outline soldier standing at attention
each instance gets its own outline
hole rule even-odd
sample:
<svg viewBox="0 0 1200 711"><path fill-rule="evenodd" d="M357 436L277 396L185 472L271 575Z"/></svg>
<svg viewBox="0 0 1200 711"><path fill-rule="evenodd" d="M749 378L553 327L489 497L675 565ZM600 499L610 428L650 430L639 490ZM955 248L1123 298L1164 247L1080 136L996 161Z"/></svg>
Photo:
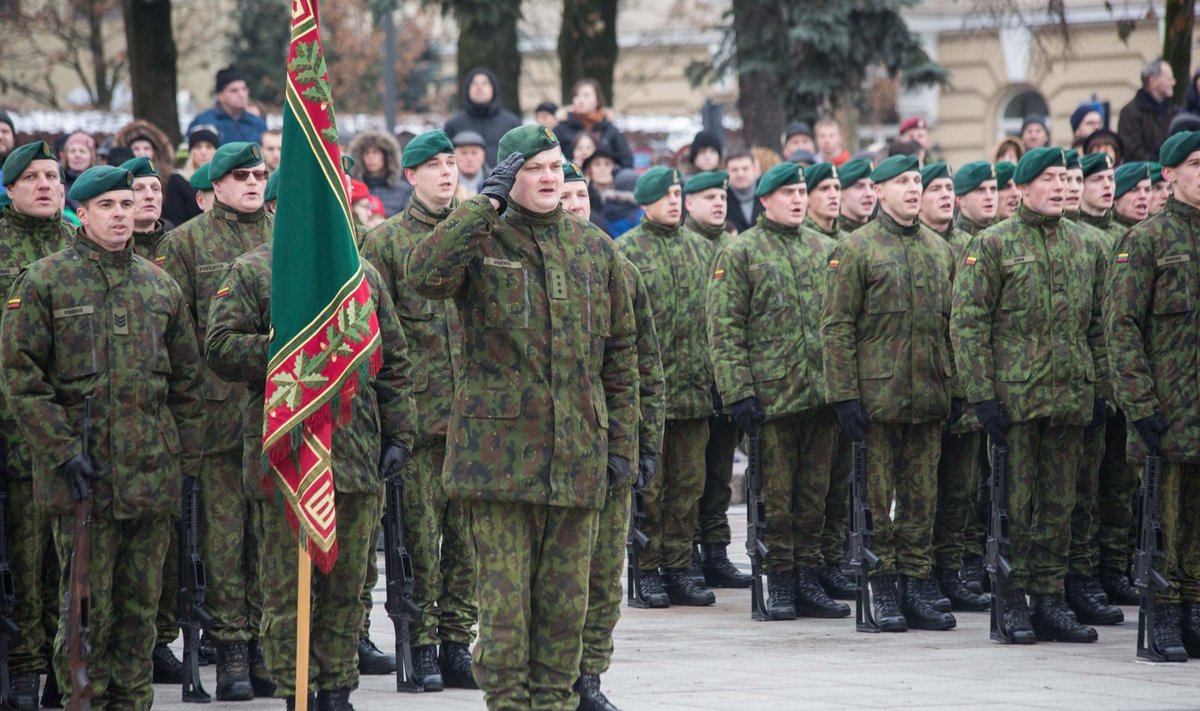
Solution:
<svg viewBox="0 0 1200 711"><path fill-rule="evenodd" d="M479 624L472 669L489 708L575 709L579 701L572 687L578 678L588 594L590 561L608 489L629 486L636 449L638 371L632 299L612 240L592 225L562 212L563 156L556 137L541 125L527 125L510 130L499 142L499 154L507 156L483 183L481 194L464 202L409 252L408 280L419 294L434 299L454 299L463 329L462 372L456 383L443 479L449 496L466 502L477 560Z"/></svg>
<svg viewBox="0 0 1200 711"><path fill-rule="evenodd" d="M1156 194L1151 165L1144 162L1124 163L1116 169L1114 180L1114 205L1113 218L1110 233L1114 244L1129 229L1161 210L1154 210L1151 205Z"/></svg>
<svg viewBox="0 0 1200 711"><path fill-rule="evenodd" d="M207 606L214 619L206 629L218 647L216 700L251 700L256 695L269 695L270 684L257 640L262 604L258 581L259 553L258 524L254 519L254 500L265 497L256 478L244 476L242 415L246 386L227 382L205 368L203 390L207 415L201 447L200 475L204 485L201 507L201 551L208 573ZM235 142L221 146L207 165L215 199L212 209L172 231L161 248L162 266L180 286L195 321L197 341L203 345L208 325L209 305L230 263L237 257L270 240L272 223L262 206L267 173L258 144Z"/></svg>
<svg viewBox="0 0 1200 711"><path fill-rule="evenodd" d="M849 606L831 600L817 579L822 560L820 537L837 438L836 417L824 401L819 330L819 313L831 240L801 227L808 201L803 168L786 161L765 172L756 192L765 209L756 226L738 236L720 254L708 287L708 326L718 387L742 430L763 437L763 497L766 503L765 544L769 551L762 567L768 575L769 598L766 609L771 620L793 620L799 615L828 618L849 616Z"/></svg>
<svg viewBox="0 0 1200 711"><path fill-rule="evenodd" d="M863 159L856 159L847 162L838 169L839 182L841 186L839 224L842 233L847 234L865 225L871 220L878 202L870 177L870 174L874 167L870 161Z"/></svg>
<svg viewBox="0 0 1200 711"><path fill-rule="evenodd" d="M702 238L680 225L681 189L678 170L656 165L638 178L634 197L645 213L641 223L617 242L618 249L639 269L648 289L661 349L666 385L666 421L660 458L661 471L644 493L646 520L645 532L651 541L641 555L640 592L653 608L675 604L699 606L714 604L716 596L689 575L693 536L698 518L699 502L705 488L705 448L709 437L708 420L713 413L712 374L704 317L705 287L712 263L712 247Z"/></svg>
<svg viewBox="0 0 1200 711"><path fill-rule="evenodd" d="M1079 229L1062 222L1067 158L1063 149L1046 147L1029 151L1022 157L1013 180L1021 187L1022 205L1014 217L979 234L967 248L955 278L951 334L966 396L991 442L1009 449L1004 501L1011 523L1009 557L1014 570L1002 627L1016 643L1031 644L1039 639L1072 642L1095 642L1097 632L1076 622L1063 596L1076 482L1082 455L1083 429L1093 418L1103 394L1095 385L1103 380L1106 363L1100 317L1102 258ZM1033 598L1032 617L1025 599L1027 590Z"/></svg>
<svg viewBox="0 0 1200 711"><path fill-rule="evenodd" d="M1022 195L1021 191L1013 179L1015 172L1016 165L1010 162L1004 161L995 164L998 192L998 198L997 213L993 224L1003 221L1015 214L1020 204Z"/></svg>
<svg viewBox="0 0 1200 711"><path fill-rule="evenodd" d="M998 196L996 172L993 166L985 161L974 161L961 166L953 178L956 207L959 213L955 223L956 232L960 235L972 236L991 225L996 216ZM966 247L966 241L957 246Z"/></svg>
<svg viewBox="0 0 1200 711"><path fill-rule="evenodd" d="M831 163L817 163L804 168L804 180L809 189L807 210L802 227L817 233L826 239L831 248L842 236L838 219L840 213L841 183L838 174L840 170Z"/></svg>
<svg viewBox="0 0 1200 711"><path fill-rule="evenodd" d="M1066 188L1064 194L1064 217L1072 221L1078 218L1083 189L1084 176L1078 153L1075 149L1069 149L1065 151L1067 172L1066 173Z"/></svg>
<svg viewBox="0 0 1200 711"><path fill-rule="evenodd" d="M1084 180L1080 211L1074 221L1091 226L1107 234L1113 230L1112 219L1112 209L1114 197L1114 182L1115 178L1111 159L1106 153L1086 154L1081 161ZM1115 241L1117 234L1109 241Z"/></svg>
<svg viewBox="0 0 1200 711"><path fill-rule="evenodd" d="M1152 186L1152 192L1149 209L1150 214L1156 214L1165 208L1166 204L1172 193L1173 188L1171 183L1165 180L1161 163L1151 162L1150 167Z"/></svg>
<svg viewBox="0 0 1200 711"><path fill-rule="evenodd" d="M835 246L827 270L827 288L821 324L827 402L834 406L845 437L868 443L868 498L875 526L874 550L883 563L871 574L877 621L885 632L913 629L949 630L956 625L953 615L935 610L922 582L932 575L932 535L937 497L937 467L942 426L951 410L950 386L954 368L947 337L952 256L948 244L918 223L922 185L917 156L897 155L882 161L871 174L882 210L878 218ZM888 516L895 493L896 520Z"/></svg>
<svg viewBox="0 0 1200 711"><path fill-rule="evenodd" d="M10 294L0 333L8 406L32 450L36 505L53 518L54 536L59 561L69 561L73 549L73 504L91 496L90 647L87 662L95 708L150 709L154 696L151 684L155 623L170 527L181 500L181 476L195 476L197 441L202 424L201 367L190 315L179 288L167 275L133 253L133 177L128 170L110 166L88 168L75 182L69 196L79 203L78 216L82 224L69 248L32 264ZM68 708L71 686L66 652L67 619L63 612L55 641L54 668ZM81 451L82 421L87 397L93 426L87 452ZM70 583L69 567L64 564L60 581L64 612Z"/></svg>

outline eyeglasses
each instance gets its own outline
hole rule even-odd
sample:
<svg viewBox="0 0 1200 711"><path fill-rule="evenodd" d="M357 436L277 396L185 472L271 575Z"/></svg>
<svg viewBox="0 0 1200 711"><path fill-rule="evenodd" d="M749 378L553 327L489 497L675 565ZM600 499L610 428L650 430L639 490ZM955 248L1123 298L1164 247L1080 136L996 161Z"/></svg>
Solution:
<svg viewBox="0 0 1200 711"><path fill-rule="evenodd" d="M252 174L257 181L262 182L266 181L268 177L268 171L264 169L255 170L243 169L235 169L229 174L238 182L245 182Z"/></svg>

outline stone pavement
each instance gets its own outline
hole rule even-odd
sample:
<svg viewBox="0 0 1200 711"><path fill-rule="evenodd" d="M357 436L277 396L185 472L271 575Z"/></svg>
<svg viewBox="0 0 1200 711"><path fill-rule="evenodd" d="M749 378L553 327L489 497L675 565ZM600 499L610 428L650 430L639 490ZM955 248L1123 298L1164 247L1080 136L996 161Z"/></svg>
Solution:
<svg viewBox="0 0 1200 711"><path fill-rule="evenodd" d="M854 632L853 619L831 620L801 619L794 622L751 622L748 590L719 590L714 608L625 609L615 632L615 656L611 670L603 677L605 691L624 711L683 709L1026 709L1149 710L1200 709L1200 658L1186 664L1156 665L1136 661L1137 609L1125 607L1126 623L1115 627L1099 627L1100 641L1089 645L1040 643L1032 647L1003 646L988 640L988 613L957 613L958 628L954 631L872 635ZM394 677L365 677L351 700L359 711L391 709L483 709L482 692L454 690L430 694L396 694ZM382 579L372 617L372 637L382 649L393 650L393 629L383 610ZM746 570L744 505L730 510L734 539L730 556ZM179 703L179 688L156 686L156 708L195 711L198 707ZM245 711L283 710L282 700L261 699L223 706ZM214 666L201 668L206 689L215 689Z"/></svg>

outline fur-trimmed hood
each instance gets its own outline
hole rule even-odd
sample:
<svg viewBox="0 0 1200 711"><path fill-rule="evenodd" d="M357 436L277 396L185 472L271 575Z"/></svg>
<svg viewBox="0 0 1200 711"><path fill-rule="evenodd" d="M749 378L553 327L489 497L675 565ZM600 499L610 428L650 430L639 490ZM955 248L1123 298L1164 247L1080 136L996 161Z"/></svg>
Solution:
<svg viewBox="0 0 1200 711"><path fill-rule="evenodd" d="M399 184L402 175L401 162L401 149L395 138L383 131L369 129L359 133L351 140L348 149L355 162L354 166L351 171L351 176L356 179L363 180L365 175L365 166L363 158L368 147L376 147L383 152L385 160L385 171L388 185L393 187Z"/></svg>
<svg viewBox="0 0 1200 711"><path fill-rule="evenodd" d="M162 130L150 122L140 119L135 119L117 131L113 138L113 145L124 147L129 147L130 143L140 138L147 138L154 145L154 158L157 163L161 179L164 185L175 169L175 155L169 138Z"/></svg>

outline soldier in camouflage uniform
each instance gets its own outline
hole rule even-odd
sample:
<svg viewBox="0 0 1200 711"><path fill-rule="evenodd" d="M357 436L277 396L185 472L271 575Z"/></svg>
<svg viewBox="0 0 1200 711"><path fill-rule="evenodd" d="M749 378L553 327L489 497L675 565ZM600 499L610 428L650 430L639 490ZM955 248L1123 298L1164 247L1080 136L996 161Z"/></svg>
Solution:
<svg viewBox="0 0 1200 711"><path fill-rule="evenodd" d="M258 579L260 548L253 501L265 497L256 479L244 475L242 446L244 385L227 383L206 368L204 390L207 419L201 454L202 503L201 551L208 573L207 606L214 619L206 628L217 647L217 700L245 700L271 694L257 638L262 608ZM221 146L207 165L215 197L213 209L173 230L162 246L163 268L178 282L194 318L198 343L204 344L211 301L229 264L237 257L270 240L272 222L262 207L262 194L267 176L258 144L234 142Z"/></svg>
<svg viewBox="0 0 1200 711"><path fill-rule="evenodd" d="M875 212L878 202L870 176L874 166L870 161L863 159L856 159L844 163L838 170L841 192L839 202L839 225L841 232L848 234L870 222Z"/></svg>
<svg viewBox="0 0 1200 711"><path fill-rule="evenodd" d="M196 191L196 203L203 213L211 211L215 198L211 181L209 176L209 172L211 165L211 161L194 170L195 171L189 179L189 183Z"/></svg>
<svg viewBox="0 0 1200 711"><path fill-rule="evenodd" d="M1125 163L1117 168L1114 177L1112 220L1107 230L1111 237L1114 245L1126 231L1161 210L1153 210L1151 204L1155 194L1151 164L1143 162Z"/></svg>
<svg viewBox="0 0 1200 711"><path fill-rule="evenodd" d="M710 587L747 588L752 584L751 578L737 569L727 556L727 548L732 538L727 514L732 495L733 458L738 439L737 425L724 407L715 384L711 388L715 412L709 419L709 433L705 453L705 476L703 492L699 504L699 538L701 549L700 558L704 581ZM728 194L728 174L724 171L705 171L689 177L683 187L686 211L685 228L702 237L708 248L711 266L720 251L733 235L724 229Z"/></svg>
<svg viewBox="0 0 1200 711"><path fill-rule="evenodd" d="M874 516L874 550L883 563L871 574L877 621L884 631L903 631L907 628L949 630L957 624L952 614L934 609L923 582L932 572L932 534L937 496L937 467L941 429L950 411L953 365L947 334L952 257L948 244L918 223L922 180L916 156L893 156L878 164L871 177L881 202L880 216L835 246L827 270L827 289L821 323L826 402L833 404L846 438L868 442L868 501ZM888 517L895 492L895 520Z"/></svg>
<svg viewBox="0 0 1200 711"><path fill-rule="evenodd" d="M1200 510L1200 424L1195 415L1200 394L1194 348L1200 335L1196 297L1200 283L1200 255L1195 227L1200 221L1200 132L1183 131L1167 139L1160 151L1164 173L1175 190L1165 209L1122 235L1110 266L1104 304L1104 318L1116 400L1129 419L1128 462L1141 463L1148 452L1163 456L1159 516L1166 544L1165 564L1161 572L1172 587L1157 595L1153 641L1169 662L1200 656L1200 529L1195 511Z"/></svg>
<svg viewBox="0 0 1200 711"><path fill-rule="evenodd" d="M474 638L472 628L476 620L474 558L467 528L467 511L462 501L448 499L443 486L442 476L451 403L462 338L457 311L452 301L433 301L415 293L406 280L408 251L453 212L458 173L452 142L441 130L421 134L409 142L401 159L405 177L415 188L407 208L368 234L362 253L380 272L394 302L410 346L417 431L413 462L402 474L407 546L412 557L415 581L414 602L423 611L410 627L416 680L426 690L434 691L443 687L478 688L473 680L469 648Z"/></svg>
<svg viewBox="0 0 1200 711"><path fill-rule="evenodd" d="M983 428L994 444L1009 448L1004 503L1011 522L1011 543L1008 557L1014 569L1002 626L1016 643L1033 644L1037 639L1076 642L1096 641L1096 630L1077 623L1063 596L1076 480L1082 455L1083 429L1105 405L1097 384L1105 378L1106 360L1099 311L1103 258L1080 229L1062 221L1066 166L1062 148L1039 148L1024 154L1013 179L1022 190L1022 205L1016 215L976 236L964 253L955 278L951 334L964 390ZM1025 598L1026 590L1033 596L1032 618Z"/></svg>
<svg viewBox="0 0 1200 711"><path fill-rule="evenodd" d="M578 679L591 557L607 490L629 486L636 449L637 403L636 331L631 298L613 242L593 226L561 211L562 158L555 134L536 124L511 129L499 142L499 154L509 156L493 169L478 195L463 203L409 254L408 279L418 293L432 299L454 299L463 329L462 379L456 379L443 480L449 496L466 502L477 559L479 627L473 658L475 676L490 709L575 709L579 700L571 687Z"/></svg>
<svg viewBox="0 0 1200 711"><path fill-rule="evenodd" d="M1012 162L1002 161L995 164L998 192L997 212L993 225L1009 218L1016 213L1021 201L1021 192L1013 179L1016 167Z"/></svg>
<svg viewBox="0 0 1200 711"><path fill-rule="evenodd" d="M1065 153L1066 172L1064 198L1064 208L1063 217L1074 222L1079 216L1083 190L1084 176L1078 152L1073 149L1067 149Z"/></svg>
<svg viewBox="0 0 1200 711"><path fill-rule="evenodd" d="M1149 210L1150 215L1156 214L1164 209L1172 193L1172 184L1165 179L1163 174L1162 165L1156 162L1152 162L1150 171L1151 173L1152 189Z"/></svg>
<svg viewBox="0 0 1200 711"><path fill-rule="evenodd" d="M767 612L771 620L791 620L800 615L828 618L849 616L849 606L832 601L817 580L822 561L820 536L838 428L832 409L825 405L819 330L819 312L831 243L827 237L801 229L808 201L804 172L797 164L786 162L771 168L760 178L756 192L765 209L756 226L738 236L720 254L708 286L708 329L718 387L742 430L762 437L763 465L762 494L766 508L764 543L768 550L762 566L768 577Z"/></svg>
<svg viewBox="0 0 1200 711"><path fill-rule="evenodd" d="M127 170L103 165L85 171L71 187L81 223L70 248L32 264L9 298L0 336L8 406L33 454L33 494L37 506L52 519L58 560L69 561L73 546L73 503L92 498L88 674L93 686L92 705L98 708L149 709L153 701L151 653L155 643L154 625L171 522L181 499L181 475L193 475L202 414L200 361L191 320L178 286L164 273L133 253L133 177ZM54 668L69 707L71 686L66 651L69 568L63 566L60 624L55 643ZM87 453L79 451L84 399L90 396L93 427Z"/></svg>
<svg viewBox="0 0 1200 711"><path fill-rule="evenodd" d="M1114 241L1120 234L1111 234L1115 228L1112 222L1115 178L1111 159L1104 154L1099 158L1090 158L1086 155L1081 162L1084 173L1084 180L1079 214L1071 219L1077 222L1091 226L1111 236ZM1141 162L1142 167L1148 165Z"/></svg>
<svg viewBox="0 0 1200 711"><path fill-rule="evenodd" d="M50 516L33 504L33 456L4 397L0 392L0 451L3 481L9 492L8 539L16 597L12 618L20 630L20 638L8 648L13 703L23 711L38 708L39 672L46 667L45 649L57 630L59 565L53 547ZM0 213L0 290L7 296L21 273L33 262L66 248L71 242L71 228L62 220L63 190L61 167L49 145L40 141L20 146L9 154L3 165L4 184L12 203Z"/></svg>
<svg viewBox="0 0 1200 711"><path fill-rule="evenodd" d="M634 198L645 212L640 224L622 236L616 246L639 269L648 289L660 341L666 385L667 416L660 459L663 470L644 492L645 532L650 541L640 554L639 598L652 607L667 607L670 603L696 606L713 605L716 596L689 574L693 536L698 517L698 506L705 487L705 447L708 440L708 418L713 414L712 375L704 324L705 286L712 262L712 247L707 241L680 225L681 189L678 171L658 165L638 178Z"/></svg>
<svg viewBox="0 0 1200 711"><path fill-rule="evenodd" d="M814 163L804 168L806 186L809 186L808 204L803 223L803 228L822 236L831 248L842 236L839 226L841 191L841 184L838 174L838 169L831 163Z"/></svg>

